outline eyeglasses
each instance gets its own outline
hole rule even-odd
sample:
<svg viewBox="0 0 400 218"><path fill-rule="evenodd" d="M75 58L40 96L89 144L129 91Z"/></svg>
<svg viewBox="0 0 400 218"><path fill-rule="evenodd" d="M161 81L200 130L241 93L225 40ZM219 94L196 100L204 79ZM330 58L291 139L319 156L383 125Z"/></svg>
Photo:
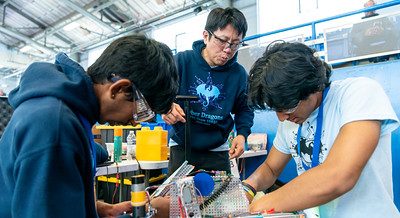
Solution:
<svg viewBox="0 0 400 218"><path fill-rule="evenodd" d="M288 115L293 113L297 110L299 106L301 101L299 101L295 107L288 109L279 110L273 109L274 110L277 112L282 113Z"/></svg>
<svg viewBox="0 0 400 218"><path fill-rule="evenodd" d="M142 93L137 89L133 83L132 84L132 89L134 96L134 100L135 108L133 112L133 117L134 121L138 123L147 121L148 120L149 120L155 116L155 114L150 107L144 97Z"/></svg>
<svg viewBox="0 0 400 218"><path fill-rule="evenodd" d="M221 47L225 48L229 48L234 51L238 50L243 44L243 42L242 41L238 43L232 43L227 40L225 40L217 36L213 33L212 32L207 30L208 33L213 36L216 40L216 44Z"/></svg>
<svg viewBox="0 0 400 218"><path fill-rule="evenodd" d="M138 123L147 121L155 116L155 114L152 110L141 92L136 87L133 82L131 82L132 86L132 95L133 99L134 107L133 115L132 115L134 122ZM113 75L111 75L110 81L115 82L121 79L120 77Z"/></svg>
<svg viewBox="0 0 400 218"><path fill-rule="evenodd" d="M299 103L296 107L289 109L281 111L285 114L290 114L294 113L297 109L299 105Z"/></svg>

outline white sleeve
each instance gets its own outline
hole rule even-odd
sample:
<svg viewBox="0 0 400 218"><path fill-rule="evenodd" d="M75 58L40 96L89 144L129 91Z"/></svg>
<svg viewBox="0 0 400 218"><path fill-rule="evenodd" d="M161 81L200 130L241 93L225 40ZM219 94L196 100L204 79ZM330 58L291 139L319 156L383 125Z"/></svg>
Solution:
<svg viewBox="0 0 400 218"><path fill-rule="evenodd" d="M275 138L273 142L273 146L279 151L285 154L290 154L290 151L285 140L286 137L283 135L288 131L286 130L285 132L284 124L283 122L279 122L278 129L277 127L277 132Z"/></svg>
<svg viewBox="0 0 400 218"><path fill-rule="evenodd" d="M355 79L351 82L346 84L342 87L341 105L342 114L340 122L340 126L342 126L349 122L361 120L382 120L381 134L383 135L389 133L398 127L398 119L395 113L388 97L379 83L371 79L362 77Z"/></svg>

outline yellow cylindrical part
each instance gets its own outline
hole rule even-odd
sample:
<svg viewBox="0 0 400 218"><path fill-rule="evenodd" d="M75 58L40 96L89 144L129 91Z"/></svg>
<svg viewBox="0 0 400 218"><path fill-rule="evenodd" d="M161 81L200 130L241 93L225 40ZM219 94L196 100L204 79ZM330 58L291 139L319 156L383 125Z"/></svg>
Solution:
<svg viewBox="0 0 400 218"><path fill-rule="evenodd" d="M140 191L138 192L131 192L131 202L132 206L140 206L145 205L146 201L146 195L145 191Z"/></svg>

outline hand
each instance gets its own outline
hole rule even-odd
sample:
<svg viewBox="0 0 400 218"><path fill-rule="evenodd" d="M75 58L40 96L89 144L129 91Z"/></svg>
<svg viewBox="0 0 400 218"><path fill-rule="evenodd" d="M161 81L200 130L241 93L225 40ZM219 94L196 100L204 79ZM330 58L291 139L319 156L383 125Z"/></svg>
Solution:
<svg viewBox="0 0 400 218"><path fill-rule="evenodd" d="M244 153L244 151L245 137L242 135L238 135L232 140L232 144L230 149L229 151L230 159L237 158Z"/></svg>
<svg viewBox="0 0 400 218"><path fill-rule="evenodd" d="M179 104L173 103L172 107L170 112L166 114L162 114L162 118L167 124L171 125L176 123L179 121L185 123L186 121L184 117L185 117L185 114L183 110L180 106Z"/></svg>
<svg viewBox="0 0 400 218"><path fill-rule="evenodd" d="M101 201L97 201L97 212L100 218L101 217L117 217L125 212L130 213L132 212L132 208L131 203L130 201L125 201L120 203L114 204L109 204Z"/></svg>
<svg viewBox="0 0 400 218"><path fill-rule="evenodd" d="M268 202L269 198L268 200L269 196L267 195L265 195L255 200L251 203L249 209L251 214L252 213L256 213L271 210L270 205Z"/></svg>
<svg viewBox="0 0 400 218"><path fill-rule="evenodd" d="M155 198L150 201L151 206L157 210L157 211L154 217L157 218L165 217L169 217L170 201L170 197L168 196L166 197L159 197Z"/></svg>

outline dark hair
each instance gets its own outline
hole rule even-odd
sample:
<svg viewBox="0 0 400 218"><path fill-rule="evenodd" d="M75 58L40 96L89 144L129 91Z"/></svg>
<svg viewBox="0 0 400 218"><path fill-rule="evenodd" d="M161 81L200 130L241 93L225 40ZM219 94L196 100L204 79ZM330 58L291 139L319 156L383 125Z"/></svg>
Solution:
<svg viewBox="0 0 400 218"><path fill-rule="evenodd" d="M122 37L112 42L105 50L92 66L90 66L87 71L93 82L98 84L107 82L112 75L128 79L138 88L145 98L154 112L159 113L166 113L169 111L178 91L178 74L171 50L167 45L138 34Z"/></svg>
<svg viewBox="0 0 400 218"><path fill-rule="evenodd" d="M316 51L301 43L289 43L280 41L270 44L266 49L262 57L257 60L250 71L249 82L249 102L252 107L259 110L270 109L277 111L282 111L296 107L300 100L305 100L309 95L322 90L330 85L329 79L331 75L331 69L329 65L323 61L316 55Z"/></svg>
<svg viewBox="0 0 400 218"><path fill-rule="evenodd" d="M235 8L233 8L229 7L224 9L222 8L216 8L212 10L209 14L207 18L205 29L206 30L212 32L225 28L227 25L231 24L236 31L238 31L239 36L241 33L244 39L247 31L247 24L246 19L242 12Z"/></svg>

